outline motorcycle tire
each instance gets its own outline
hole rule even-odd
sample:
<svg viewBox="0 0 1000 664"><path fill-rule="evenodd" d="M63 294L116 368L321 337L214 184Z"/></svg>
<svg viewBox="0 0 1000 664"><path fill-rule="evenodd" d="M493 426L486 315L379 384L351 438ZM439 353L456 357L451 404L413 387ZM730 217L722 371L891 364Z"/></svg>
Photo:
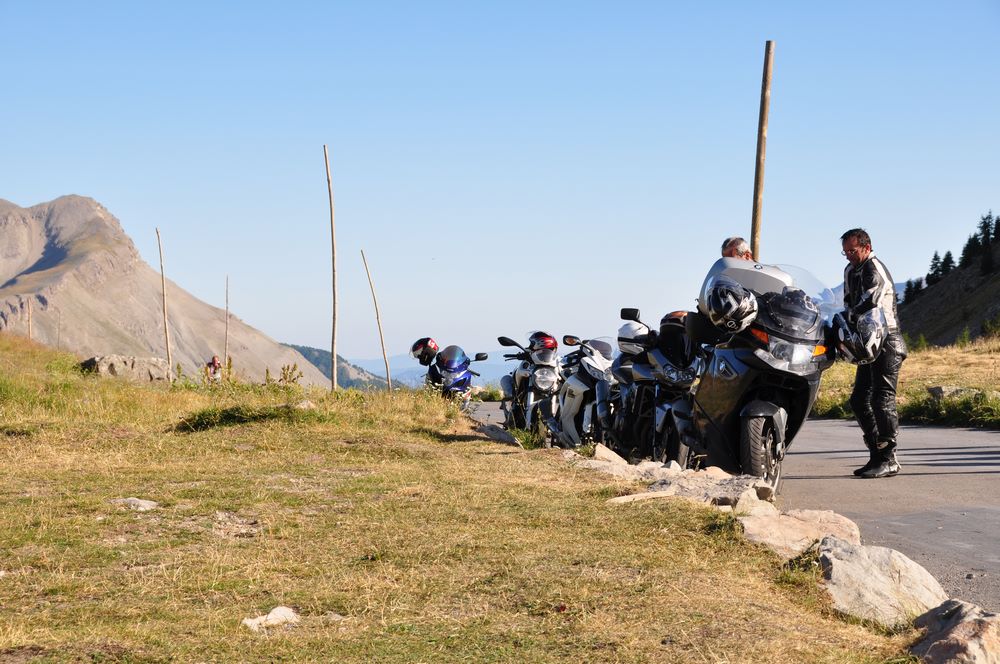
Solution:
<svg viewBox="0 0 1000 664"><path fill-rule="evenodd" d="M741 423L740 450L740 460L743 473L759 478L767 482L777 495L781 478L781 461L775 457L775 436L771 419L766 417L745 417Z"/></svg>

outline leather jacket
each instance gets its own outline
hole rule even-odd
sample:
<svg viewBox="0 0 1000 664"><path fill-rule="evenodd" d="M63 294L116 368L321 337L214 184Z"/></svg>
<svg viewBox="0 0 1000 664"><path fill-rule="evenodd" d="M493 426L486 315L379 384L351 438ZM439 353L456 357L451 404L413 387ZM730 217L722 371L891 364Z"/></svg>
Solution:
<svg viewBox="0 0 1000 664"><path fill-rule="evenodd" d="M848 264L844 273L844 303L848 321L853 324L861 314L877 307L882 310L890 334L899 331L895 287L892 277L884 263L872 252L867 259L856 267Z"/></svg>

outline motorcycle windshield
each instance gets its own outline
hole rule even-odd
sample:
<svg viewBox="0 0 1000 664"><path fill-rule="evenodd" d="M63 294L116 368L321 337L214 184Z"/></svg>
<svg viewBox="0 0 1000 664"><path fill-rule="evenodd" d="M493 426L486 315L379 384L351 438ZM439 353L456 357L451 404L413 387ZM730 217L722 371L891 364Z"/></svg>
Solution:
<svg viewBox="0 0 1000 664"><path fill-rule="evenodd" d="M457 371L466 368L470 361L462 348L453 345L447 347L439 353L436 360L439 368L443 371Z"/></svg>
<svg viewBox="0 0 1000 664"><path fill-rule="evenodd" d="M461 380L467 375L467 371L463 367L455 370L448 370L444 369L440 371L441 377L441 381L444 386L450 386Z"/></svg>
<svg viewBox="0 0 1000 664"><path fill-rule="evenodd" d="M613 361L614 351L610 338L606 337L592 339L587 341L585 344L602 356L606 361Z"/></svg>
<svg viewBox="0 0 1000 664"><path fill-rule="evenodd" d="M782 288L781 292L762 293L759 297L759 310L757 323L789 339L811 342L820 341L824 335L824 324L829 321L839 308L833 293L807 271L801 268L783 265L778 267L792 278L792 284Z"/></svg>
<svg viewBox="0 0 1000 664"><path fill-rule="evenodd" d="M537 365L550 366L556 366L558 359L557 353L555 350L543 349L542 350L532 351L531 356L532 362Z"/></svg>

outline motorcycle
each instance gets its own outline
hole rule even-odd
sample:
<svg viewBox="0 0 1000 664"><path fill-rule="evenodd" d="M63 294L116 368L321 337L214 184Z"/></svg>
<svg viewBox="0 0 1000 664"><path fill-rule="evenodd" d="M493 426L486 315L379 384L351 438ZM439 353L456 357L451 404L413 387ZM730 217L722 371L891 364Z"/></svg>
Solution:
<svg viewBox="0 0 1000 664"><path fill-rule="evenodd" d="M559 372L559 359L556 352L557 342L551 335L539 332L531 335L528 348L507 337L498 337L498 341L502 346L519 348L521 352L504 354L504 359L520 361L512 373L503 377L499 383L504 394L501 404L507 429L533 430L543 434L546 432L541 412L551 412L554 400L561 383ZM539 409L542 403L547 401L547 407Z"/></svg>
<svg viewBox="0 0 1000 664"><path fill-rule="evenodd" d="M804 269L788 266L768 266L740 259L722 258L713 265L702 288L698 311L686 315L686 333L701 353L704 367L687 403L675 403L673 420L683 450L689 449L685 465L717 465L728 471L752 475L770 484L776 493L780 484L782 460L814 404L822 372L832 364L834 353L829 337L829 321L839 308L832 293ZM703 307L713 287L722 280L733 280L756 297L758 314L746 329L730 334L711 324ZM638 318L637 310L622 310L623 317Z"/></svg>
<svg viewBox="0 0 1000 664"><path fill-rule="evenodd" d="M658 331L651 331L649 326L640 321L638 309L622 308L621 318L636 324L621 326L618 339L621 354L614 360L613 371L618 385L612 426L609 433L615 448L626 458L648 458L661 463L672 460L687 466L687 450L680 438L674 416L684 411L683 406L689 399L699 366L691 351L684 329L685 312L673 312L663 317Z"/></svg>
<svg viewBox="0 0 1000 664"><path fill-rule="evenodd" d="M457 398L461 399L463 407L467 407L471 397L472 377L480 375L469 368L472 361L483 361L489 358L487 353L477 353L473 359L469 358L461 347L455 345L451 345L438 352L428 370L425 380L426 384L436 390L440 390L442 396L452 399Z"/></svg>
<svg viewBox="0 0 1000 664"><path fill-rule="evenodd" d="M556 441L563 447L578 447L586 443L604 441L604 428L600 422L609 420L610 414L607 410L610 399L610 392L614 379L611 370L614 350L607 339L582 340L577 336L567 335L563 337L564 345L572 347L579 346L579 350L573 352L564 357L561 367L564 379L558 395L558 417L547 412L546 423Z"/></svg>

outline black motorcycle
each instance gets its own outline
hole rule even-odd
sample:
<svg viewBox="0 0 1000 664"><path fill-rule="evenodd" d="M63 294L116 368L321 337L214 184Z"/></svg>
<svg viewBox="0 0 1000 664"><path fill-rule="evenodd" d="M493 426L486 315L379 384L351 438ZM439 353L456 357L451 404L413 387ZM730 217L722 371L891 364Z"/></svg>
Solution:
<svg viewBox="0 0 1000 664"><path fill-rule="evenodd" d="M733 335L713 326L703 311L689 313L686 322L687 335L705 363L690 400L690 420L679 402L673 409L673 420L679 436L678 461L684 465L715 465L729 471L752 475L766 481L777 491L781 476L781 462L815 402L822 372L832 364L833 352L828 349L829 320L838 308L833 294L802 268L766 266L751 261L723 258L714 265L703 285L701 303L717 278L734 279L757 298L759 314L748 328Z"/></svg>

